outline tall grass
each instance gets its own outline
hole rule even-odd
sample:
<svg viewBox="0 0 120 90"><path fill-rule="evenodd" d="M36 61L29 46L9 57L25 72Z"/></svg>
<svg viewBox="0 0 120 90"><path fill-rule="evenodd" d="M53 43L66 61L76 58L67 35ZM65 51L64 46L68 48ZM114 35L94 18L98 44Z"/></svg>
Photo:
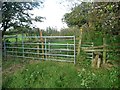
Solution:
<svg viewBox="0 0 120 90"><path fill-rule="evenodd" d="M25 68L18 70L13 74L12 74L5 76L3 74L3 87L6 88L118 88L119 86L118 77L117 79L118 73L118 72L116 68L112 68L111 70L102 69L93 69L86 67L84 67L86 63L84 63L84 65L82 67L78 65L75 66L71 63L65 63L55 62L45 61L47 62L34 63L26 65Z"/></svg>

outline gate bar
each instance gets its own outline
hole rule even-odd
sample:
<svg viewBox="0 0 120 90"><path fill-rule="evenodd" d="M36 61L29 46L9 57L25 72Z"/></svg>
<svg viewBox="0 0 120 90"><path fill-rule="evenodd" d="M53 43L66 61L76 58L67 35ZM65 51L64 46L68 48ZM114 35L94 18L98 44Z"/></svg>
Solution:
<svg viewBox="0 0 120 90"><path fill-rule="evenodd" d="M75 35L74 37L74 64L76 64L76 60L75 53Z"/></svg>

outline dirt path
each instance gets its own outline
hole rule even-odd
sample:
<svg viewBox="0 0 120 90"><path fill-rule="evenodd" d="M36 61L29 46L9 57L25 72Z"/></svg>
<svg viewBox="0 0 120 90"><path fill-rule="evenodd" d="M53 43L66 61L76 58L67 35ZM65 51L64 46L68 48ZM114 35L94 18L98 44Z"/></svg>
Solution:
<svg viewBox="0 0 120 90"><path fill-rule="evenodd" d="M2 71L2 74L6 75L4 74L10 74L15 72L16 71L24 68L26 64L25 63L22 63L18 64L14 64L10 67ZM37 61L30 60L27 64L39 63L41 62Z"/></svg>
<svg viewBox="0 0 120 90"><path fill-rule="evenodd" d="M5 75L5 74L9 74L13 73L18 70L23 68L25 66L21 64L15 64L13 65L9 68L6 69L1 73Z"/></svg>

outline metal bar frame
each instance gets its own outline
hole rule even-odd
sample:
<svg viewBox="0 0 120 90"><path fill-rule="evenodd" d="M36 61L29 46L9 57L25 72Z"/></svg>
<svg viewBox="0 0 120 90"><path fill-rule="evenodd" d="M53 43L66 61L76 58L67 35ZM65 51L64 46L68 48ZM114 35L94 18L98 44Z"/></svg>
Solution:
<svg viewBox="0 0 120 90"><path fill-rule="evenodd" d="M63 45L74 46L74 44L60 44L54 43L50 43L51 46L52 45ZM32 44L35 45L33 44L38 45L38 44L42 45L42 43L23 43L26 44ZM16 44L16 43L5 43L8 44ZM49 45L49 44L45 43L47 44L43 43L45 45ZM17 44L21 44L22 43L18 43Z"/></svg>
<svg viewBox="0 0 120 90"><path fill-rule="evenodd" d="M32 43L27 43L24 41L26 37L27 38L40 38L40 36L27 36L27 37L22 34L22 37L16 37L17 38L22 38L21 41L22 41L21 43L19 42L16 44L22 46L20 47L15 47L9 46L11 47L6 47L6 49L10 49L8 48L12 49L14 48L18 49L22 49L22 52L17 51L18 55L15 56L17 57L30 58L34 58L34 56L32 57L28 57L24 54L32 54L39 55L37 54L41 55L45 55L44 61L45 60L49 60L58 61L73 62L75 65L76 63L76 50L75 52L76 47L75 40L75 36L42 36L43 40L44 38L44 43L38 43L40 42ZM65 44L61 43L57 43L47 42L47 39L55 39L53 38L59 39L63 39L67 40L71 39L74 41L70 41L73 43L71 44L72 43L68 43L66 42ZM26 46L24 45L30 45L28 44L36 45L40 45L44 44L44 49L40 48L25 48ZM29 50L43 50L46 52L44 53L39 53L29 52L25 51L28 49ZM61 52L59 52L56 54L48 53L52 51L62 51L66 53L64 55L64 53L62 54L58 54ZM51 49L53 48L49 46L65 46L65 47L57 49ZM66 56L66 60L62 60L54 59L52 58L54 57L56 57L58 56L60 59L60 57L63 58L61 57L65 58ZM13 52L17 52L15 51L7 51L9 54ZM73 58L73 61L69 60L68 61L67 58L68 56L68 59L71 58ZM17 43L6 43L6 45L9 44L13 44L13 45ZM19 56L19 53L22 53L22 56ZM5 37L5 39L9 39L9 37ZM68 52L71 52L71 56L70 54L68 55ZM48 55L49 57L50 55L51 58L49 58L47 57ZM44 59L42 58L37 58L40 59ZM11 55L9 56L13 56L15 55ZM14 38L14 37L16 36L12 37ZM11 36L10 38L12 38ZM70 45L70 49L69 47ZM66 47L68 48L65 48ZM51 56L54 56L52 57Z"/></svg>
<svg viewBox="0 0 120 90"><path fill-rule="evenodd" d="M75 55L76 57L75 48L76 48L75 45L76 45L75 42L75 35L74 37L74 64L76 64L76 59Z"/></svg>
<svg viewBox="0 0 120 90"><path fill-rule="evenodd" d="M41 38L39 37L46 38L74 38L74 36L28 36L24 38L31 38L29 37L34 38Z"/></svg>
<svg viewBox="0 0 120 90"><path fill-rule="evenodd" d="M46 60L45 58L39 58L29 57L23 56L25 57L21 56L18 56L10 55L8 56L18 57L29 58L35 59L44 60L42 59ZM67 62L73 62L75 61L64 60L52 59L47 59L47 60L52 61L56 61Z"/></svg>
<svg viewBox="0 0 120 90"><path fill-rule="evenodd" d="M46 50L55 51L75 51L72 49L64 49L60 48L62 49L44 49L42 50ZM24 48L25 51L25 49L32 50L41 50L43 49L42 48L37 49L39 48ZM7 48L11 48L10 49L15 48L18 49L16 48L21 49L24 47L5 47Z"/></svg>
<svg viewBox="0 0 120 90"><path fill-rule="evenodd" d="M74 57L74 55L70 55L58 54L54 54L42 53L37 53L29 52L25 52L23 53L25 54L35 54L44 55L57 56L63 56L70 57ZM11 51L6 51L9 53L14 53ZM19 52L17 53L22 53L24 52ZM23 55L23 57L24 57L24 56Z"/></svg>

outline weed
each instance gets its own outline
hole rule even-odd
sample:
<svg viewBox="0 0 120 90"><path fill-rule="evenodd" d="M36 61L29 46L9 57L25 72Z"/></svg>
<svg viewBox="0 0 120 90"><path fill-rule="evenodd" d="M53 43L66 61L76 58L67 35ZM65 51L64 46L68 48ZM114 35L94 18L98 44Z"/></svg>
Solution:
<svg viewBox="0 0 120 90"><path fill-rule="evenodd" d="M18 70L13 74L5 76L3 74L3 87L18 88L118 88L119 85L117 75L118 77L118 73L117 68L112 68L111 70L101 69L103 68L95 70L89 67L89 68L84 65L84 63L82 67L79 66L79 64L75 66L71 63L65 63L55 62L45 61L47 62L34 63L26 65L24 69L23 67L23 70ZM79 71L76 69L79 68Z"/></svg>

